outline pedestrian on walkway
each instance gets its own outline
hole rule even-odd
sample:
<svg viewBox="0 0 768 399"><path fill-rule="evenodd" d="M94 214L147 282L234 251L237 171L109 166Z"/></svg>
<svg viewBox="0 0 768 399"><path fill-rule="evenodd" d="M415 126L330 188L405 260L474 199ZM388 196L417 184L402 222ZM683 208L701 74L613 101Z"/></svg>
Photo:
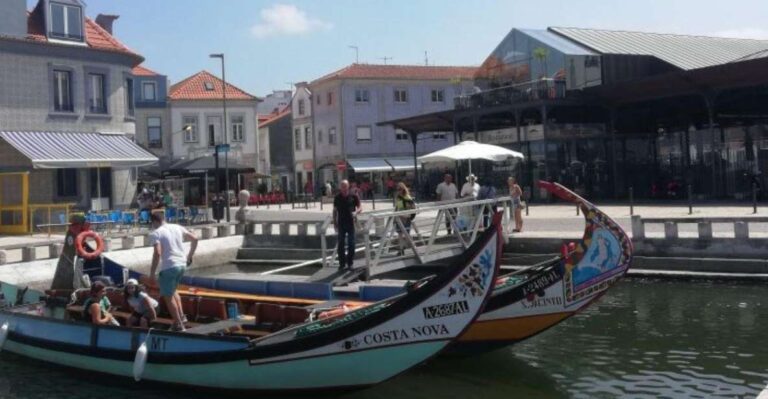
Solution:
<svg viewBox="0 0 768 399"><path fill-rule="evenodd" d="M453 182L453 177L450 173L445 173L443 182L439 183L436 189L436 192L438 201L450 201L458 199L458 190L456 186ZM456 208L446 209L445 225L448 235L452 234L452 227L448 214L455 219L456 215Z"/></svg>
<svg viewBox="0 0 768 399"><path fill-rule="evenodd" d="M397 184L397 193L395 199L395 211L397 212L401 211L412 210L416 208L415 203L405 183L401 182ZM399 251L399 255L404 255L405 234L410 234L410 232L412 221L415 217L415 213L402 216L400 218L404 228L404 232L402 229L398 229L398 233L399 237L398 241Z"/></svg>
<svg viewBox="0 0 768 399"><path fill-rule="evenodd" d="M523 227L522 212L523 207L522 202L522 190L518 184L515 177L509 177L507 182L509 190L509 194L512 199L513 208L514 210L515 226L516 226L513 232L521 232Z"/></svg>
<svg viewBox="0 0 768 399"><path fill-rule="evenodd" d="M466 177L467 182L463 186L460 195L463 198L471 197L474 200L478 198L480 186L477 182L477 178L473 173Z"/></svg>
<svg viewBox="0 0 768 399"><path fill-rule="evenodd" d="M163 298L173 319L173 330L185 331L184 323L185 319L179 294L176 290L186 270L187 266L191 265L197 246L197 236L180 225L165 222L164 213L156 212L151 215L152 226L155 230L149 235L150 243L153 248L153 255L150 276L150 284L154 286L159 285L160 294ZM184 237L191 241L190 251L185 255L183 245ZM160 271L157 279L155 274L160 263Z"/></svg>
<svg viewBox="0 0 768 399"><path fill-rule="evenodd" d="M351 194L349 190L350 186L348 180L342 180L339 193L334 197L333 218L334 227L337 233L339 268L341 270L347 267L352 270L354 261L355 247L355 216L361 212L361 206L360 199L355 195Z"/></svg>

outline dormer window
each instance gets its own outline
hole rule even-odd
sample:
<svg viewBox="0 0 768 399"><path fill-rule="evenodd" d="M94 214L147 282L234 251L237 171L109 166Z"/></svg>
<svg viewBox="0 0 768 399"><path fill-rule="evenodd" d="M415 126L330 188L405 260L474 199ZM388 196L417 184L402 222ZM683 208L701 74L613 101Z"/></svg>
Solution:
<svg viewBox="0 0 768 399"><path fill-rule="evenodd" d="M59 39L81 41L83 40L83 24L82 11L81 7L51 2L50 7L50 29L49 36L53 38Z"/></svg>
<svg viewBox="0 0 768 399"><path fill-rule="evenodd" d="M206 82L205 81L204 86L207 91L212 91L214 90L214 86L212 82Z"/></svg>

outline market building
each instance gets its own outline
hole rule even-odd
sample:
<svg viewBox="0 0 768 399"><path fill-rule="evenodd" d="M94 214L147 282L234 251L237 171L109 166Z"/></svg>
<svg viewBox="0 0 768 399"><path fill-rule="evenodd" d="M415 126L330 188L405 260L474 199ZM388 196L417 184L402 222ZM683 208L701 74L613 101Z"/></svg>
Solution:
<svg viewBox="0 0 768 399"><path fill-rule="evenodd" d="M542 179L559 181L592 199L627 198L631 190L636 198L686 198L689 186L694 198L749 198L754 184L766 187L765 173L768 163L768 40L758 40L572 28L549 28L544 30L513 29L487 58L473 77L479 92L454 98L456 109L385 121L379 125L390 125L416 135L439 131L453 131L459 139L475 138L479 141L506 146L524 152L526 160L518 164L485 166L484 173L489 181L503 182L506 175L517 175L534 199L547 195L533 188L536 180Z"/></svg>

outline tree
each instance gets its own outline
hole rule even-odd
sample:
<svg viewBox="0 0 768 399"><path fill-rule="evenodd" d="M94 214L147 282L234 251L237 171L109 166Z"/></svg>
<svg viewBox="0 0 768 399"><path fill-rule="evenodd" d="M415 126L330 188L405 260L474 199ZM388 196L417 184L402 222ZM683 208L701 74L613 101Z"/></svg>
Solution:
<svg viewBox="0 0 768 399"><path fill-rule="evenodd" d="M542 47L538 47L533 50L532 54L534 59L539 61L541 68L543 72L540 77L548 77L547 64L547 60L549 52L548 48Z"/></svg>

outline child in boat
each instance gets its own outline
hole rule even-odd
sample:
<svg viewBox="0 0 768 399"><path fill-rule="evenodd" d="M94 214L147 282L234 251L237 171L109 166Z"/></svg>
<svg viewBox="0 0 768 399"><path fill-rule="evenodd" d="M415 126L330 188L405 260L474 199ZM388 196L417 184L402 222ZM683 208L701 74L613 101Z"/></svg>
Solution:
<svg viewBox="0 0 768 399"><path fill-rule="evenodd" d="M120 326L119 322L108 312L111 306L110 302L106 296L106 287L101 281L95 281L91 287L91 296L85 301L84 306L85 317L95 324L102 325L109 325Z"/></svg>
<svg viewBox="0 0 768 399"><path fill-rule="evenodd" d="M124 289L124 295L126 303L128 303L132 310L132 314L127 320L126 325L132 327L137 325L143 328L148 328L151 321L157 317L157 313L156 309L160 303L152 298L140 288L136 279L131 278L126 283Z"/></svg>

